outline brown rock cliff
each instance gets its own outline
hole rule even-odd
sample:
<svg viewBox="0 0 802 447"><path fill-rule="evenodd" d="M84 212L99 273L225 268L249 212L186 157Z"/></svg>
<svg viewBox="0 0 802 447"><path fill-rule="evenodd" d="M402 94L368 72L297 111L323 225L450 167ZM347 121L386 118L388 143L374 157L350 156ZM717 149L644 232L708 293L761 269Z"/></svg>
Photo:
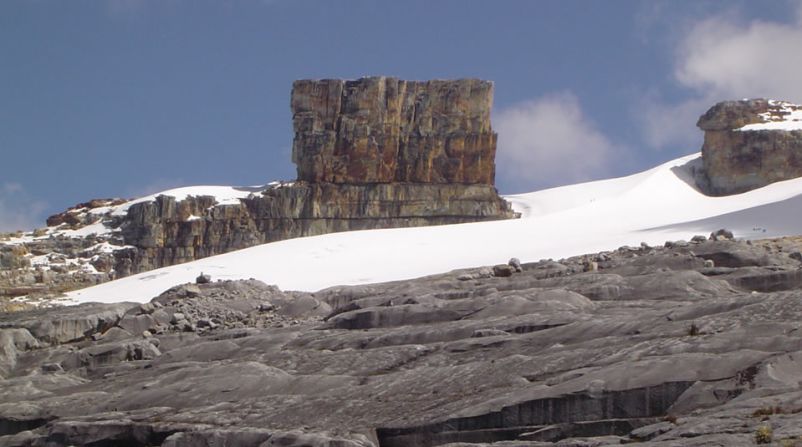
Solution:
<svg viewBox="0 0 802 447"><path fill-rule="evenodd" d="M494 164L497 136L491 129L490 118L493 96L493 83L476 79L419 81L406 81L388 77L373 77L350 81L332 79L295 81L291 99L295 137L293 147L293 161L297 164L298 179L303 181L355 184L390 183L395 182L493 184L495 172Z"/></svg>
<svg viewBox="0 0 802 447"><path fill-rule="evenodd" d="M768 126L754 126L759 124L787 122L793 119L791 115L802 107L785 102L760 99L723 102L715 105L700 118L697 124L705 133L702 150L703 160L703 171L697 180L701 188L707 193L713 195L726 195L740 193L765 186L772 183L802 176L802 130L785 130Z"/></svg>

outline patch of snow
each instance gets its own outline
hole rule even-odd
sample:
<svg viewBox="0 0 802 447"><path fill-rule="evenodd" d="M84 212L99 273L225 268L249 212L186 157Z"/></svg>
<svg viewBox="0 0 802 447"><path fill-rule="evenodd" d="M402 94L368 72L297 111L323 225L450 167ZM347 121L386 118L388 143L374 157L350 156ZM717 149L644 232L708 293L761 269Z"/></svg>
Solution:
<svg viewBox="0 0 802 447"><path fill-rule="evenodd" d="M106 226L101 220L92 224L74 230L70 229L58 230L51 232L55 235L62 235L68 237L86 237L94 234L98 236L110 234L116 230Z"/></svg>
<svg viewBox="0 0 802 447"><path fill-rule="evenodd" d="M38 266L43 267L48 267L49 269L50 261L48 255L41 255L39 256L33 256L30 260L31 266L36 267Z"/></svg>
<svg viewBox="0 0 802 447"><path fill-rule="evenodd" d="M193 215L189 215L186 220L187 221L193 221L201 219L201 217L199 216Z"/></svg>
<svg viewBox="0 0 802 447"><path fill-rule="evenodd" d="M746 125L735 130L742 131L775 130L783 130L787 131L802 130L802 107L788 102L773 100L767 101L772 108L769 112L759 114L765 122Z"/></svg>
<svg viewBox="0 0 802 447"><path fill-rule="evenodd" d="M85 264L81 264L80 270L86 273L93 274L101 274L101 272L98 272L94 266L92 264L88 263L83 263Z"/></svg>
<svg viewBox="0 0 802 447"><path fill-rule="evenodd" d="M296 183L293 181L273 181L264 186L275 189L286 187L290 187L294 185Z"/></svg>
<svg viewBox="0 0 802 447"><path fill-rule="evenodd" d="M112 215L119 216L125 215L130 207L135 204L145 202L154 201L158 196L162 195L175 197L176 201L184 200L189 196L213 196L219 205L232 205L239 204L241 199L245 199L262 188L261 186L249 187L213 186L191 186L172 189L147 196L113 207Z"/></svg>
<svg viewBox="0 0 802 447"><path fill-rule="evenodd" d="M6 240L0 241L0 245L9 245L9 246L22 244L29 243L35 240L32 233L26 233L19 237L12 237Z"/></svg>
<svg viewBox="0 0 802 447"><path fill-rule="evenodd" d="M133 246L122 246L110 244L109 242L103 242L94 245L83 250L84 253L88 253L107 254L124 248L128 248Z"/></svg>
<svg viewBox="0 0 802 447"><path fill-rule="evenodd" d="M279 241L156 270L68 293L73 303L91 302L146 301L175 285L193 281L203 271L215 280L255 278L286 290L316 291L333 285L360 284L406 279L463 268L505 263L513 256L527 263L548 258L556 259L613 249L625 245L636 246L641 242L659 246L668 240L687 240L696 234L707 234L720 228L730 229L738 237L774 237L802 233L802 178L775 183L743 194L721 197L707 197L688 181L700 155L694 154L628 177L574 185L506 197L522 215L521 219L452 225L347 232Z"/></svg>
<svg viewBox="0 0 802 447"><path fill-rule="evenodd" d="M94 208L87 210L87 213L94 215L105 215L105 214L110 212L111 211L116 207L113 206L104 206L100 207Z"/></svg>

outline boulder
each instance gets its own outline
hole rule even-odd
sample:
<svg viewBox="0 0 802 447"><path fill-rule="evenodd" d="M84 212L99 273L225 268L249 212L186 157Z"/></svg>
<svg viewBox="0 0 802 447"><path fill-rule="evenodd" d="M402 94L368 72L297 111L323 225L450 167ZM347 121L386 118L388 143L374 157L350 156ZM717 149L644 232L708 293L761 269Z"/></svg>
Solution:
<svg viewBox="0 0 802 447"><path fill-rule="evenodd" d="M710 109L699 119L697 126L705 132L702 150L703 168L697 175L697 182L702 190L711 195L727 195L741 193L776 182L802 176L802 106L786 102L762 99L720 102Z"/></svg>
<svg viewBox="0 0 802 447"><path fill-rule="evenodd" d="M494 276L499 277L510 277L516 270L514 267L508 264L501 264L493 266L493 272Z"/></svg>
<svg viewBox="0 0 802 447"><path fill-rule="evenodd" d="M207 274L201 273L196 279L196 284L207 284L211 282L211 276Z"/></svg>

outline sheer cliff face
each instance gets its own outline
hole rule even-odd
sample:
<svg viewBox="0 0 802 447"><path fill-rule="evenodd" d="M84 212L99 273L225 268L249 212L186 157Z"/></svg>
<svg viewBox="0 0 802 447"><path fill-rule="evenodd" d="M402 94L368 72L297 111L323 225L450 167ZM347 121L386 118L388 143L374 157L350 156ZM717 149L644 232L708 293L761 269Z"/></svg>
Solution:
<svg viewBox="0 0 802 447"><path fill-rule="evenodd" d="M294 82L291 100L295 138L293 146L293 161L297 164L299 181L362 184L404 182L441 184L445 183L494 184L494 162L497 136L491 129L490 118L493 96L492 82L473 79L456 80L406 81L382 76L351 81L337 80L303 80Z"/></svg>
<svg viewBox="0 0 802 447"><path fill-rule="evenodd" d="M802 107L785 102L761 99L723 102L715 105L700 118L697 124L705 133L702 150L703 158L703 170L698 181L701 188L711 195L726 195L740 193L765 186L771 183L802 176Z"/></svg>

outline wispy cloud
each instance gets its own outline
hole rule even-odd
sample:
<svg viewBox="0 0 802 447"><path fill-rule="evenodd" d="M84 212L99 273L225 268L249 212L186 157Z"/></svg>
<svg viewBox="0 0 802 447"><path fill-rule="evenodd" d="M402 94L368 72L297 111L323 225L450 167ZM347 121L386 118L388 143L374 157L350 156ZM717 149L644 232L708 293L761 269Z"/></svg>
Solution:
<svg viewBox="0 0 802 447"><path fill-rule="evenodd" d="M583 113L579 101L570 91L549 95L502 109L494 113L494 126L499 135L497 161L499 184L502 190L529 191L539 188L566 184L601 177L608 173L614 146Z"/></svg>
<svg viewBox="0 0 802 447"><path fill-rule="evenodd" d="M645 139L654 149L689 144L689 138L696 139L699 133L694 126L697 118L709 107L721 100L762 97L802 101L802 59L797 56L802 53L802 9L797 2L791 8L791 22L785 23L742 19L737 12L729 11L692 23L683 37L676 43L673 78L677 84L688 92L688 99L678 102L666 102L655 96L647 98L636 110L643 125Z"/></svg>
<svg viewBox="0 0 802 447"><path fill-rule="evenodd" d="M42 213L46 210L47 206L45 202L33 199L25 190L21 184L12 182L8 182L0 185L0 231L30 230L36 227L44 224Z"/></svg>

